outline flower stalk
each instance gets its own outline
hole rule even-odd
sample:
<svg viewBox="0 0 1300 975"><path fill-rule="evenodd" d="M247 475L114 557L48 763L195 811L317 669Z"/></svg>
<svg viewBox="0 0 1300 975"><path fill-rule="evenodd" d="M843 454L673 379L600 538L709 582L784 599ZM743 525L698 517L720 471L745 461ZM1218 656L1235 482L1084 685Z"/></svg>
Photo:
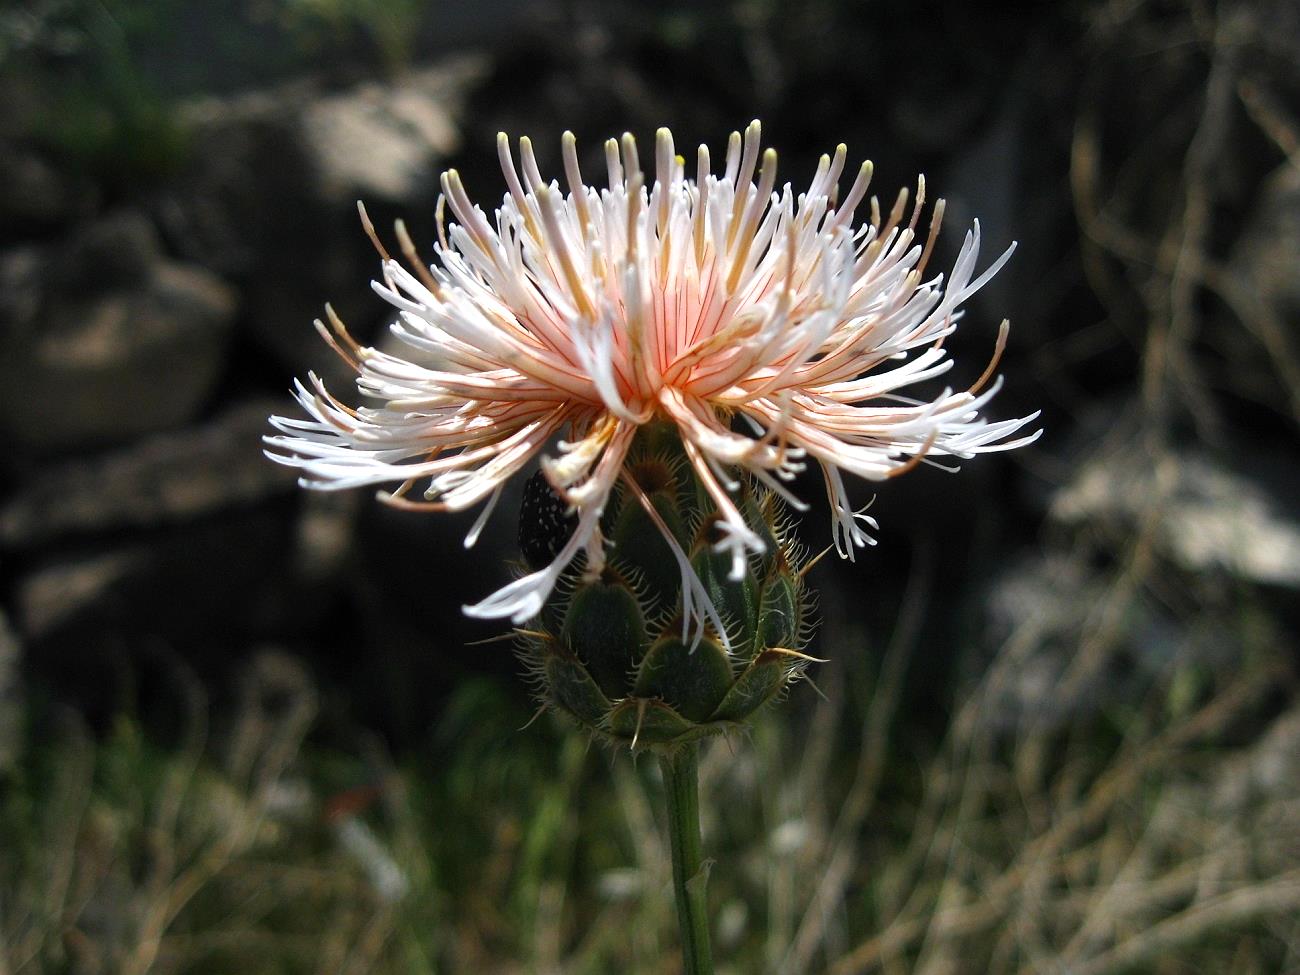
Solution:
<svg viewBox="0 0 1300 975"><path fill-rule="evenodd" d="M698 791L698 744L691 743L659 757L666 795L668 828L671 846L673 882L679 925L685 975L713 975L707 903L707 877L712 862L702 860Z"/></svg>

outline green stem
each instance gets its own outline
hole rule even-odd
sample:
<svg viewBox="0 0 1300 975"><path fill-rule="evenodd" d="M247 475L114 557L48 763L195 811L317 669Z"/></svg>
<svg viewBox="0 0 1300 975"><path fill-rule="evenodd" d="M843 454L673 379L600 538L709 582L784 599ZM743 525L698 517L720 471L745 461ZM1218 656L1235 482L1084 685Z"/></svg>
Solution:
<svg viewBox="0 0 1300 975"><path fill-rule="evenodd" d="M685 975L713 975L706 894L707 868L702 864L697 777L698 746L693 743L660 758L667 799L668 823L671 842L673 879L682 945Z"/></svg>

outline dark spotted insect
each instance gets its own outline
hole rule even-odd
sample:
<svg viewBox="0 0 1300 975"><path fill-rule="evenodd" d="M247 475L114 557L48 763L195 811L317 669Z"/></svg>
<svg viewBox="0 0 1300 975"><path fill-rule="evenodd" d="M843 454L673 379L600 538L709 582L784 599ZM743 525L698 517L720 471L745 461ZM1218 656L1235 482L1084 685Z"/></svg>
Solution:
<svg viewBox="0 0 1300 975"><path fill-rule="evenodd" d="M518 538L523 557L530 569L539 570L553 562L576 528L578 517L568 512L568 506L553 490L541 472L537 471L525 482L520 511Z"/></svg>

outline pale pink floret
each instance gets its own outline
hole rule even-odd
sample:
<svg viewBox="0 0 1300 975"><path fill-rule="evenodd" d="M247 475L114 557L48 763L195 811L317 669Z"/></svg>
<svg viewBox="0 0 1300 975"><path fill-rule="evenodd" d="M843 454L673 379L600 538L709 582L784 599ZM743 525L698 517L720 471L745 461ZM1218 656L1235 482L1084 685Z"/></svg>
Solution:
<svg viewBox="0 0 1300 975"><path fill-rule="evenodd" d="M658 416L676 423L694 471L718 508L721 541L737 579L764 545L733 503L731 470L741 467L800 508L786 485L811 457L823 470L841 556L872 541L864 527L876 524L850 504L840 471L879 481L945 454L962 458L1030 443L1038 434L1011 438L1037 415L990 423L980 413L999 385L986 386L1005 341L1004 321L993 362L972 388L918 400L899 393L952 367L942 342L955 328L961 305L1006 263L1010 249L978 277L979 225L968 232L949 277L922 278L942 216L942 200L934 209L926 241L915 235L925 190L922 179L909 216L906 190L884 218L872 197L869 221L852 224L871 177L868 162L836 203L846 147L822 158L808 190L796 197L789 183L776 190L776 153L759 151L758 122L730 137L722 175L713 175L707 148L700 146L692 179L665 128L657 133L653 181L647 185L632 137L606 142L608 189L582 183L572 134L563 137L566 187L541 179L529 140L521 139L518 171L504 135L498 146L509 191L491 219L471 203L455 170L442 176L443 197L456 220L441 230L434 265L423 264L400 223L397 234L411 271L385 253L376 291L400 312L391 331L410 351L407 358L356 344L332 313L323 334L358 370L357 388L374 406L351 409L330 395L315 376L295 394L311 419L271 418L283 435L268 438L273 459L302 469L305 486L327 489L399 483L381 498L401 506L456 510L488 502L466 541L472 545L505 483L558 437L557 453L541 457L542 471L577 514L577 530L551 566L515 581L465 612L522 623L537 613L565 567L583 551L589 568L604 564L599 518L638 426ZM406 499L416 482L425 482L423 503Z"/></svg>

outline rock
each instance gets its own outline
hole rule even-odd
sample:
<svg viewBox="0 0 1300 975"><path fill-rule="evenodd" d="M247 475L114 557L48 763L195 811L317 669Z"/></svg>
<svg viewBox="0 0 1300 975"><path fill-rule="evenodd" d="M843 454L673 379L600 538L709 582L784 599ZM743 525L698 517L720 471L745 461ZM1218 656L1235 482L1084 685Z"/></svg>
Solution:
<svg viewBox="0 0 1300 975"><path fill-rule="evenodd" d="M276 628L295 613L314 610L295 604L294 581L287 570L292 540L289 527L279 512L260 507L234 509L180 526L48 546L24 561L23 571L12 588L15 624L35 658L61 655L84 661L106 648L128 649L154 637L195 649L212 645L223 647L224 654L259 627Z"/></svg>
<svg viewBox="0 0 1300 975"><path fill-rule="evenodd" d="M261 436L268 431L267 416L284 404L258 400L235 408L210 423L176 433L160 434L124 449L90 460L75 460L50 469L20 487L0 511L0 546L23 549L65 536L130 529L148 529L177 524L233 506L249 504L292 489L295 477L293 470L271 463L262 454Z"/></svg>
<svg viewBox="0 0 1300 975"><path fill-rule="evenodd" d="M156 229L148 217L138 210L120 210L105 215L76 232L64 247L58 261L51 269L55 277L50 290L81 287L96 291L106 291L116 287L133 286L147 281L151 268L163 257Z"/></svg>
<svg viewBox="0 0 1300 975"><path fill-rule="evenodd" d="M1189 450L1169 456L1161 464L1153 464L1148 454L1136 446L1114 451L1103 451L1078 466L1076 478L1056 493L1049 510L1051 519L1071 526L1094 521L1128 532L1142 519L1153 498L1162 499L1156 517L1157 541L1165 555L1189 571L1225 571L1250 582L1300 589L1300 514L1296 507L1296 496L1283 486L1300 481L1295 470L1239 472L1201 450ZM1276 492L1265 486L1271 482L1280 485Z"/></svg>
<svg viewBox="0 0 1300 975"><path fill-rule="evenodd" d="M0 262L0 277L22 283L17 297L0 302L0 390L0 429L11 441L37 453L122 442L146 433L175 428L197 415L220 375L236 309L236 293L209 271L159 258L151 227L139 214L120 214L80 234L62 249L43 253L29 248L9 252ZM41 293L41 278L49 279L49 293Z"/></svg>
<svg viewBox="0 0 1300 975"><path fill-rule="evenodd" d="M0 778L11 771L21 748L23 705L19 673L21 649L4 613L0 610Z"/></svg>
<svg viewBox="0 0 1300 975"><path fill-rule="evenodd" d="M6 236L16 231L41 231L90 212L96 201L97 193L84 178L61 172L34 151L8 139L0 138L0 185L6 189L0 196L0 231Z"/></svg>
<svg viewBox="0 0 1300 975"><path fill-rule="evenodd" d="M147 550L141 546L132 546L81 558L56 560L25 577L20 584L15 602L19 623L25 636L37 640L76 620L80 614L111 599L113 592L146 567L149 561Z"/></svg>
<svg viewBox="0 0 1300 975"><path fill-rule="evenodd" d="M78 539L44 546L12 562L19 570L8 588L14 625L24 644L24 672L33 686L52 689L59 699L76 705L97 726L138 695L140 684L174 653L208 686L221 686L244 651L272 634L302 631L302 617L330 608L319 592L303 592L290 572L292 535L283 511L267 504L221 512L180 526Z"/></svg>
<svg viewBox="0 0 1300 975"><path fill-rule="evenodd" d="M190 163L161 193L154 204L159 220L185 256L242 285L245 319L256 344L277 358L288 376L314 370L331 382L347 378L348 370L320 341L311 324L329 300L361 337L366 337L387 311L368 288L379 262L358 221L354 201L364 197L378 226L387 234L393 217L406 215L418 242L432 240L439 163L460 144L456 118L471 86L484 70L479 59L460 58L407 74L392 84L366 83L344 92L324 93L308 82L221 99L206 99L186 107L185 118L195 146Z"/></svg>
<svg viewBox="0 0 1300 975"><path fill-rule="evenodd" d="M265 272L264 260L290 262L302 255L296 251L284 255L279 244L319 247L320 239L297 240L281 228L312 226L313 209L301 210L311 197L310 160L297 137L297 120L311 99L312 87L298 82L272 91L246 93L230 98L208 98L182 107L181 112L194 147L188 163L162 190L154 205L158 221L185 257L224 275L237 278Z"/></svg>
<svg viewBox="0 0 1300 975"><path fill-rule="evenodd" d="M31 331L42 306L47 259L45 249L32 245L25 245L0 253L0 336L17 336Z"/></svg>
<svg viewBox="0 0 1300 975"><path fill-rule="evenodd" d="M428 195L431 183L436 185L436 164L459 148L460 134L455 122L467 84L482 74L481 62L464 59L407 74L394 84L365 83L345 93L322 98L311 103L301 117L302 140L308 156L313 162L318 191L323 199L343 206L358 198L402 203Z"/></svg>

